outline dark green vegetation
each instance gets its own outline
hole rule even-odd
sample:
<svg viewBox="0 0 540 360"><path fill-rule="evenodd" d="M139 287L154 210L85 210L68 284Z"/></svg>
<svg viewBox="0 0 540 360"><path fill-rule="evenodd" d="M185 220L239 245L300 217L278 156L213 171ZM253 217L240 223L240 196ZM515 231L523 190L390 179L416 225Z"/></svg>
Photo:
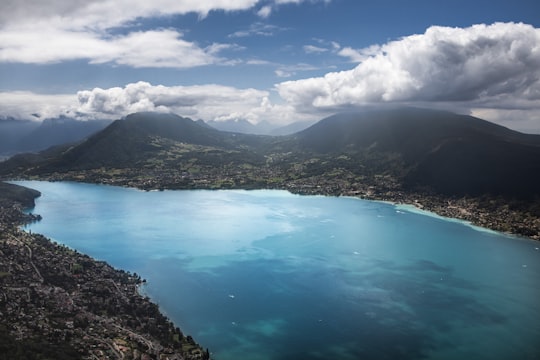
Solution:
<svg viewBox="0 0 540 360"><path fill-rule="evenodd" d="M11 184L0 182L0 205L9 206L13 204L18 203L27 208L31 208L34 206L34 202L35 198L41 195L39 191Z"/></svg>
<svg viewBox="0 0 540 360"><path fill-rule="evenodd" d="M483 226L534 237L540 235L540 188L536 185L540 174L540 136L522 134L477 118L440 111L408 108L339 114L329 117L302 131L288 136L260 136L218 131L198 122L171 114L137 113L117 121L77 146L52 148L37 155L18 155L0 165L0 175L6 178L33 178L59 180L72 180L133 186L145 189L240 188L284 188L294 192L360 196L371 198L413 203L444 215L468 219Z"/></svg>
<svg viewBox="0 0 540 360"><path fill-rule="evenodd" d="M137 289L143 282L138 275L114 269L109 265L52 242L41 235L23 232L17 227L23 223L37 218L22 214L21 207L31 205L39 193L33 190L0 182L0 359L205 359L209 358L208 351L204 351L190 336L186 336L161 314L157 306L138 294Z"/></svg>

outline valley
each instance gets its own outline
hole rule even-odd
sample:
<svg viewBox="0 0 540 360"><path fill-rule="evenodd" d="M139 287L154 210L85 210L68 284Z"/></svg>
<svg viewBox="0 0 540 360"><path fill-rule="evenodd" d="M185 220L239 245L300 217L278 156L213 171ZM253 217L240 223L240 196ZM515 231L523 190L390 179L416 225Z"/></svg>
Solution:
<svg viewBox="0 0 540 360"><path fill-rule="evenodd" d="M540 189L535 181L540 175L540 136L519 133L473 117L426 109L405 108L401 109L339 114L323 120L307 129L288 136L267 136L222 132L172 114L138 113L116 122L76 146L56 146L38 154L18 155L0 164L0 176L11 179L35 179L57 181L76 181L134 187L146 190L181 189L285 189L295 193L340 196L355 196L368 199L410 204L443 216L458 218L486 228L536 239L540 239Z"/></svg>

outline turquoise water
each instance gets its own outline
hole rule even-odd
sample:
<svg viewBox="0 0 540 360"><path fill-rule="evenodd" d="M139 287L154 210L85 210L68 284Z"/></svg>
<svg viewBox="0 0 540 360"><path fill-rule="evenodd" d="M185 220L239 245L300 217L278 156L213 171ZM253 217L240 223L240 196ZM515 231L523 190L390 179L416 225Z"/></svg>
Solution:
<svg viewBox="0 0 540 360"><path fill-rule="evenodd" d="M139 274L148 280L145 291L176 324L210 350L216 360L249 359L540 359L540 243L480 230L464 224L421 214L404 207L349 198L292 195L284 191L179 191L145 192L132 189L75 183L17 182L43 192L33 212L43 215L43 221L27 226L32 230L113 265Z"/></svg>

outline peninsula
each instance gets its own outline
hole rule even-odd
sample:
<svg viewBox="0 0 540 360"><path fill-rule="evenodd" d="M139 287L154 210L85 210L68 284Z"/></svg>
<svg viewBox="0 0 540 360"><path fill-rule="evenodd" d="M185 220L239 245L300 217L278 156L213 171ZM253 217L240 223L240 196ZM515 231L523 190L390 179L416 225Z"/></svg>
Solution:
<svg viewBox="0 0 540 360"><path fill-rule="evenodd" d="M19 226L30 221L36 221L40 217L23 213L21 209L31 207L38 192L10 184L0 183L0 316L0 352L4 359L152 359L169 360L210 359L209 351L204 349L161 314L157 306L146 297L140 295L137 289L145 283L138 275L115 269L105 263L53 242L41 235L22 231Z"/></svg>

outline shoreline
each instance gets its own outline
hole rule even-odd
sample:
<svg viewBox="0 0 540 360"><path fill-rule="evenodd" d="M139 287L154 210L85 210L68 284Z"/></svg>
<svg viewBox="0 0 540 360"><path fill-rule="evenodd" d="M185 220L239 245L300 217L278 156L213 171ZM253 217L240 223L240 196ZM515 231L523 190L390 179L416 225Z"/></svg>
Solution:
<svg viewBox="0 0 540 360"><path fill-rule="evenodd" d="M179 329L167 318L141 289L141 279L122 270L115 269L106 263L91 258L63 245L59 245L41 235L13 228L38 219L35 215L22 213L24 205L7 207L0 201L0 227L2 231L0 235L0 244L16 245L22 249L29 246L34 250L30 253L39 254L39 249L32 247L37 246L58 250L47 250L50 256L52 252L60 251L64 252L59 261L64 263L62 276L73 275L73 263L82 262L81 256L102 269L107 269L105 274L115 274L128 279L127 283L120 280L114 285L105 285L105 289L114 294L117 289L125 287L129 291L123 295L119 291L116 295L120 302L122 298L131 298L140 303L142 307L154 311L154 316L163 319L174 339L181 340L168 348L163 347L159 342L148 336L148 332L138 333L136 329L131 330L125 325L117 326L109 317L95 316L84 307L79 307L77 312L86 314L86 321L92 319L95 328L100 328L108 337L97 341L97 333L85 333L86 341L76 342L74 346L62 351L91 351L97 346L98 351L115 355L122 353L131 354L137 359L144 353L160 356L164 355L163 359L208 359L210 355L208 350L204 351L190 336L185 337ZM281 190L298 196L307 195L342 197L379 202L391 205L397 209L462 223L482 231L501 233L520 239L538 240L538 238L522 236L479 225L469 219L474 213L475 203L468 199L449 198L424 194L387 191L383 194L379 193L361 193L357 191L347 191L343 193L330 192L321 187L300 189L288 186L220 188L202 187L187 190ZM20 267L25 267L26 276L17 281L26 281L26 285L18 283L31 289L41 289L42 294L50 290L43 290L44 277L41 273L47 274L51 265L50 257L39 265L32 264L32 268L27 265L28 259L23 256L19 259ZM14 341L34 341L36 333L32 333L31 326L22 322L16 317L12 317L11 321L18 324L19 333L6 332L8 327L0 323L0 333ZM67 320L61 330L64 335L63 342L67 337L77 339L81 334L79 326L69 325L74 320ZM98 288L103 289L103 278L109 278L113 275L103 275L100 269L92 279L99 285L86 290L91 292ZM83 181L90 184L127 187L140 191L163 190L117 184ZM69 299L74 305L78 299L70 295L78 292L66 289L59 296L63 299ZM38 312L34 317L43 319L48 317ZM54 287L62 289L63 283L57 283ZM64 314L69 319L75 319L71 314ZM109 340L111 333L116 334L113 340ZM5 270L0 267L0 274L6 274ZM18 301L22 301L18 294L8 296L16 296ZM52 181L49 179L41 179L37 181ZM0 256L5 253L0 248ZM24 250L20 250L22 255L26 254ZM70 181L64 178L59 181ZM5 311L0 307L4 315Z"/></svg>
<svg viewBox="0 0 540 360"><path fill-rule="evenodd" d="M14 198L3 188L0 194L0 294L0 342L4 355L13 358L35 357L37 353L48 354L47 358L64 359L78 358L83 359L127 358L139 360L154 358L164 360L200 360L210 359L210 353L195 342L191 336L187 336L160 311L159 307L138 289L145 283L136 273L132 274L57 243L42 235L26 231L21 228L25 223L36 220L35 216L23 213L23 209L29 206L27 194L37 194L26 188L11 185L19 191Z"/></svg>
<svg viewBox="0 0 540 360"><path fill-rule="evenodd" d="M433 216L450 221L456 221L481 231L502 234L519 239L527 239L536 241L540 241L540 219L535 217L531 222L524 219L514 222L507 220L510 218L520 217L520 212L502 208L496 210L496 214L490 213L486 211L479 205L475 199L469 199L465 198L457 199L453 198L445 199L438 199L438 202L443 203L448 201L461 203L461 206L453 206L444 208L444 205L439 204L435 205L431 204L427 206L417 201L407 202L399 201L383 200L395 205L410 209L410 211L422 213L428 216ZM430 203L434 202L431 198ZM504 215L510 215L508 218ZM379 200L375 198L372 200Z"/></svg>
<svg viewBox="0 0 540 360"><path fill-rule="evenodd" d="M382 202L398 206L406 206L426 212L448 220L456 220L469 226L518 238L524 238L540 241L540 218L522 210L511 209L504 198L488 198L492 209L486 209L479 198L446 196L429 192L421 192L407 191L400 189L384 189L384 191L378 191L372 186L365 185L360 189L343 188L330 191L325 186L303 187L296 184L286 183L279 184L275 183L270 186L255 186L221 187L209 182L195 187L177 188L158 186L148 186L148 184L135 181L86 181L78 178L52 179L48 176L40 179L19 179L23 181L70 181L76 183L83 183L122 187L142 191L206 190L281 190L297 195L312 195L346 197Z"/></svg>

